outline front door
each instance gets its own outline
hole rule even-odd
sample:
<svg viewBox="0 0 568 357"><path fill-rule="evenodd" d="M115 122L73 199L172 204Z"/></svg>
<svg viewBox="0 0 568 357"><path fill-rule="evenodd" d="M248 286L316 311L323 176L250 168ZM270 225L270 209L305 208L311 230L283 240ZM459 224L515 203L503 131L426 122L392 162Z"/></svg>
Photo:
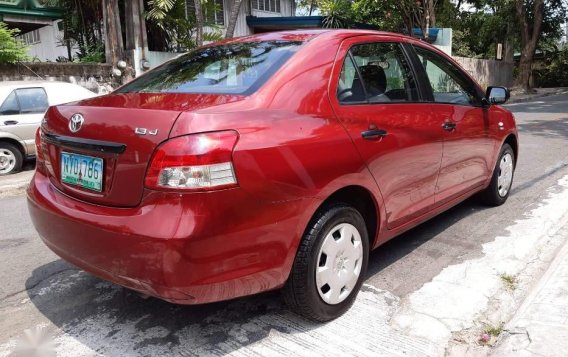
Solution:
<svg viewBox="0 0 568 357"><path fill-rule="evenodd" d="M386 36L364 36L344 41L339 51L330 86L330 97L334 109L375 179L383 197L389 229L398 227L429 210L435 203L435 187L442 155L442 134L438 120L432 112L428 103L421 103L416 77L405 52L399 43L393 42Z"/></svg>
<svg viewBox="0 0 568 357"><path fill-rule="evenodd" d="M443 157L436 192L436 198L437 204L442 204L460 196L483 184L491 173L495 140L491 137L488 112L482 105L482 95L473 81L456 66L442 56L430 50L420 46L413 46L416 52L429 80L432 91L432 112L442 126L444 137L444 144Z"/></svg>

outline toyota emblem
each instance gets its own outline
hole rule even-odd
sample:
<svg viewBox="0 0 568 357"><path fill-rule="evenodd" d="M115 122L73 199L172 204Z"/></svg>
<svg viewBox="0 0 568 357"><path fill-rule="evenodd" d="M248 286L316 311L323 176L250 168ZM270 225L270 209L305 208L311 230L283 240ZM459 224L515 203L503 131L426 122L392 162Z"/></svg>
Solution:
<svg viewBox="0 0 568 357"><path fill-rule="evenodd" d="M72 115L69 121L69 127L70 131L74 133L79 131L80 130L82 126L84 121L84 117L80 114L76 114Z"/></svg>

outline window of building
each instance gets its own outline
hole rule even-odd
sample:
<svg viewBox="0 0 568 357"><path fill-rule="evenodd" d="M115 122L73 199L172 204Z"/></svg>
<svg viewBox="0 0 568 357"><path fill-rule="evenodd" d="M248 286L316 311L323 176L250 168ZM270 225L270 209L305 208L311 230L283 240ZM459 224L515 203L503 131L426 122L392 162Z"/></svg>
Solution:
<svg viewBox="0 0 568 357"><path fill-rule="evenodd" d="M17 37L21 40L27 45L29 45L36 44L41 42L40 37L39 29L37 29L26 33L19 36Z"/></svg>
<svg viewBox="0 0 568 357"><path fill-rule="evenodd" d="M281 7L280 0L252 0L252 8L256 10L279 13L281 12Z"/></svg>

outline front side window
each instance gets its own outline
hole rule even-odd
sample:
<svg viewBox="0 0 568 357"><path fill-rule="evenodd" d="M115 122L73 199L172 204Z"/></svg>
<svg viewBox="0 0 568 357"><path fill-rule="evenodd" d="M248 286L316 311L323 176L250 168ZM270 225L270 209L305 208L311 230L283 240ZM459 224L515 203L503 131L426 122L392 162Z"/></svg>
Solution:
<svg viewBox="0 0 568 357"><path fill-rule="evenodd" d="M433 52L421 47L415 46L415 50L424 69L428 77L432 89L434 102L467 105L481 105L481 99L477 93L476 86L457 68L447 60Z"/></svg>
<svg viewBox="0 0 568 357"><path fill-rule="evenodd" d="M20 106L20 110L22 114L41 113L45 112L49 106L46 93L43 88L24 88L22 89L17 89L16 92Z"/></svg>
<svg viewBox="0 0 568 357"><path fill-rule="evenodd" d="M225 94L249 94L257 89L265 82L286 62L302 43L297 41L264 41L262 42L249 42L201 48L173 60L149 72L119 89L119 93L137 92L160 93L202 93Z"/></svg>
<svg viewBox="0 0 568 357"><path fill-rule="evenodd" d="M417 88L412 71L399 44L391 43L369 43L354 46L350 50L346 58L340 75L337 96L340 103L353 103L357 102L382 103L417 101Z"/></svg>
<svg viewBox="0 0 568 357"><path fill-rule="evenodd" d="M4 101L0 107L0 115L15 115L20 113L20 109L18 101L16 96L16 92L12 91Z"/></svg>

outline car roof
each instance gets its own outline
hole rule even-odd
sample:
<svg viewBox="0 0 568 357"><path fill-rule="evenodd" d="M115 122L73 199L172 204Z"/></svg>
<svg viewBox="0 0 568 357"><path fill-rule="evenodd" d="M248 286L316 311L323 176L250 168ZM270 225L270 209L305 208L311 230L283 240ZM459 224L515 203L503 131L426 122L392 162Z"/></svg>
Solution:
<svg viewBox="0 0 568 357"><path fill-rule="evenodd" d="M218 42L212 43L213 46L222 43L254 42L257 41L309 41L317 37L332 37L341 39L355 36L372 35L380 35L392 37L397 37L401 39L411 39L413 38L399 33L394 33L382 31L370 30L348 29L302 29L298 30L268 32L230 39Z"/></svg>

